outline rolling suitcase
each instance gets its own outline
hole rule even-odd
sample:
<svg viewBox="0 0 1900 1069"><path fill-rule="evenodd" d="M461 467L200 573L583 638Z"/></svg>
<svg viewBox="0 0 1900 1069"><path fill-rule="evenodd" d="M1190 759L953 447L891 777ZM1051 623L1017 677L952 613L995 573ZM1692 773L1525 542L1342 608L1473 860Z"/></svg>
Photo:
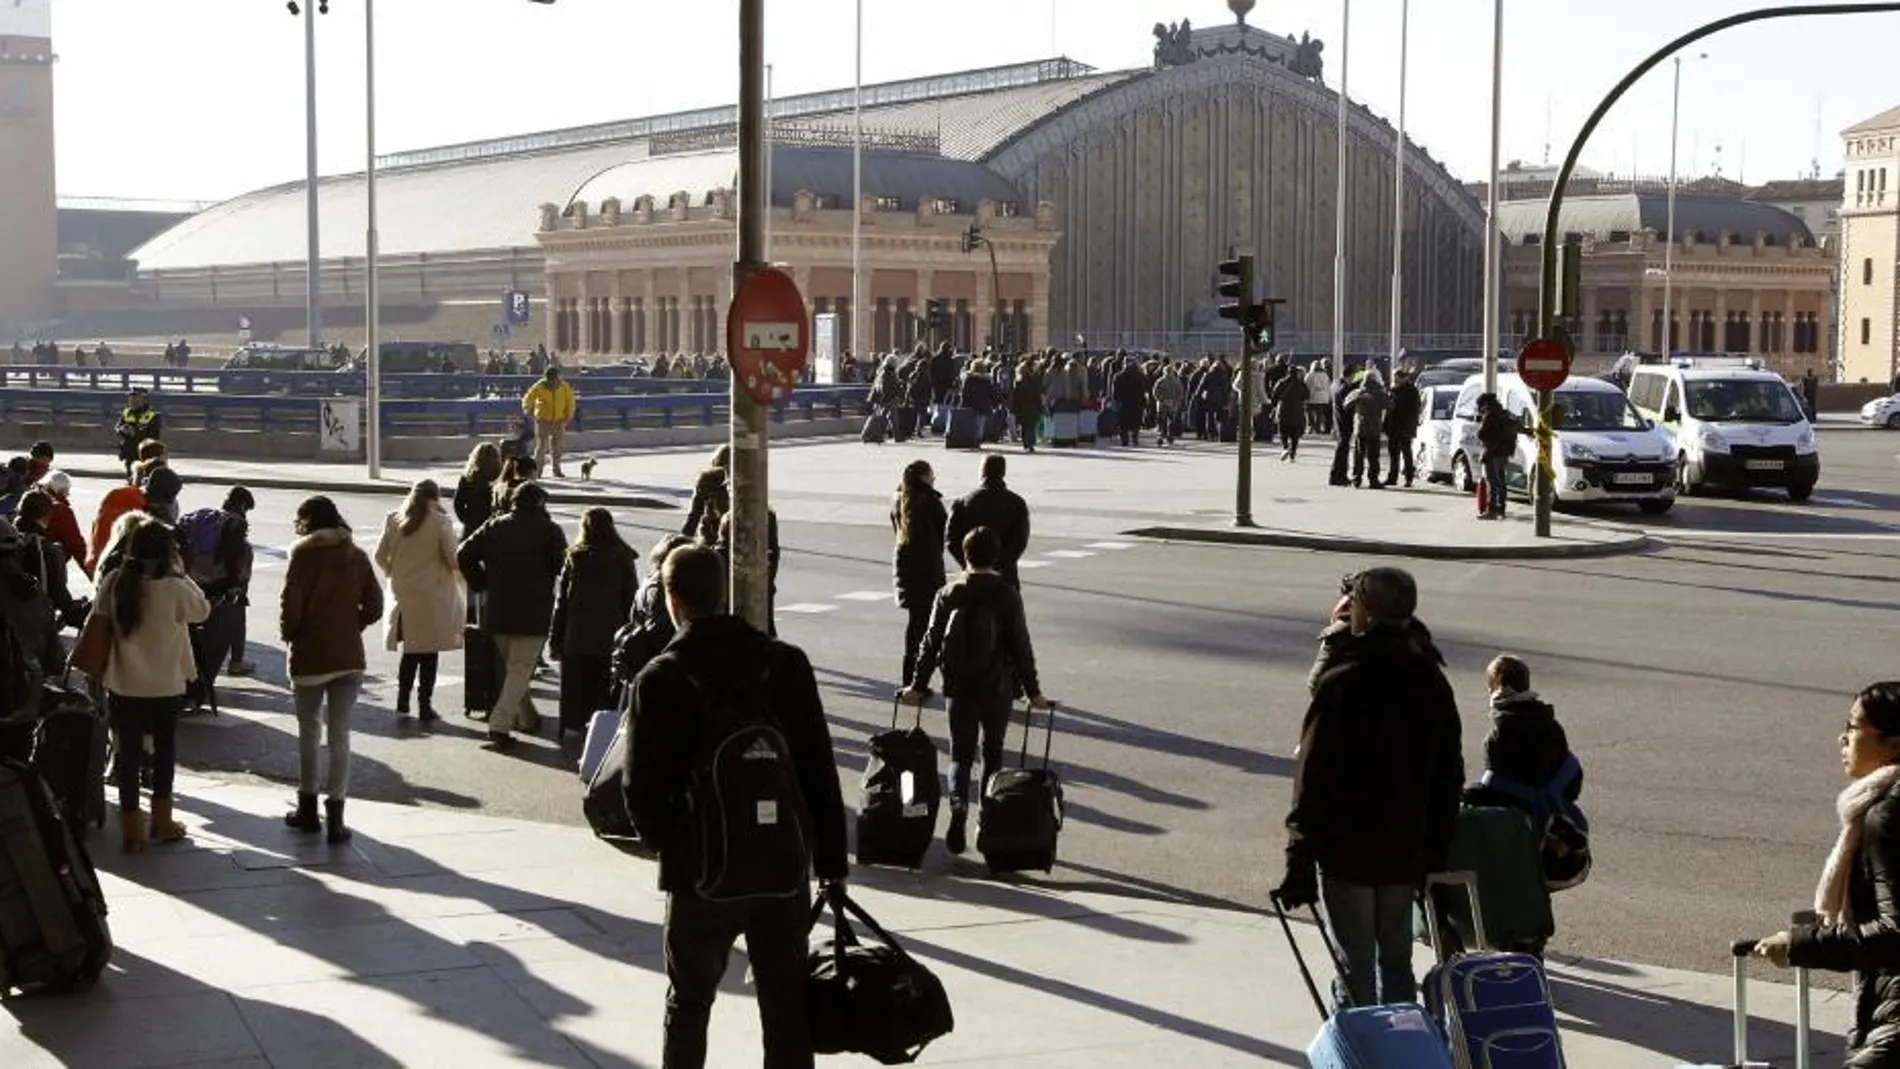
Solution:
<svg viewBox="0 0 1900 1069"><path fill-rule="evenodd" d="M1105 440L1118 438L1120 429L1120 421L1118 408L1111 406L1105 406L1098 415L1096 421L1096 430L1098 438Z"/></svg>
<svg viewBox="0 0 1900 1069"><path fill-rule="evenodd" d="M1078 444L1079 432L1079 414L1075 412L1057 412L1050 417L1050 432L1047 438L1053 447L1073 447Z"/></svg>
<svg viewBox="0 0 1900 1069"><path fill-rule="evenodd" d="M43 701L43 715L34 733L31 766L59 804L63 818L75 836L83 837L88 827L103 827L107 819L105 781L111 746L111 734L108 723L91 699L74 690L47 684Z"/></svg>
<svg viewBox="0 0 1900 1069"><path fill-rule="evenodd" d="M883 411L879 410L871 413L866 419L861 432L861 441L868 444L884 444L889 430L889 422Z"/></svg>
<svg viewBox="0 0 1900 1069"><path fill-rule="evenodd" d="M481 626L472 625L464 627L464 701L465 715L470 719L487 720L495 704L500 684L500 669L498 649L491 635Z"/></svg>
<svg viewBox="0 0 1900 1069"><path fill-rule="evenodd" d="M942 435L946 433L953 409L949 404L937 404L932 406L929 427L931 433Z"/></svg>
<svg viewBox="0 0 1900 1069"><path fill-rule="evenodd" d="M997 443L1003 441L1008 431L1009 423L1009 416L1004 411L998 410L991 412L985 421L984 432L984 442L989 443Z"/></svg>
<svg viewBox="0 0 1900 1069"><path fill-rule="evenodd" d="M612 839L632 839L637 837L626 807L625 780L629 751L631 719L615 709L597 712L588 727L580 768L584 789L582 808L591 828L598 837Z"/></svg>
<svg viewBox="0 0 1900 1069"><path fill-rule="evenodd" d="M1018 767L999 770L985 784L978 815L976 848L993 874L1033 870L1052 871L1057 855L1057 843L1065 813L1060 775L1050 765L1054 710L1050 709L1041 768L1030 769L1028 765L1028 751L1033 722L1033 709L1026 706L1024 740Z"/></svg>
<svg viewBox="0 0 1900 1069"><path fill-rule="evenodd" d="M113 952L106 905L95 870L83 845L66 825L51 791L32 769L15 761L0 761L0 996L13 991L71 992L89 989L105 968Z"/></svg>
<svg viewBox="0 0 1900 1069"><path fill-rule="evenodd" d="M1456 1069L1564 1069L1566 1063L1542 961L1532 955L1519 953L1448 954L1438 923L1438 909L1429 909L1426 914L1434 950L1440 962L1428 972L1424 986L1424 1003L1447 1037ZM1486 933L1477 873L1460 872L1429 876L1426 886L1463 886L1469 901L1469 914L1477 946L1493 945Z"/></svg>
<svg viewBox="0 0 1900 1069"><path fill-rule="evenodd" d="M856 827L856 858L859 865L893 865L917 870L933 841L941 803L941 783L938 771L938 754L934 741L921 728L922 705L918 706L912 729L898 729L899 702L894 700L891 728L868 739L868 757L862 780Z"/></svg>
<svg viewBox="0 0 1900 1069"><path fill-rule="evenodd" d="M1307 1050L1308 1065L1314 1069L1453 1069L1450 1052L1436 1024L1415 1004L1347 1008L1330 1013L1305 961L1277 893L1271 901L1322 1024ZM1330 957L1338 970L1339 954L1316 908L1312 917Z"/></svg>
<svg viewBox="0 0 1900 1069"><path fill-rule="evenodd" d="M1091 445L1096 443L1098 436L1099 411L1085 408L1076 414L1078 428L1077 437L1080 444Z"/></svg>
<svg viewBox="0 0 1900 1069"><path fill-rule="evenodd" d="M973 409L963 408L951 408L945 425L944 442L946 449L974 450L981 448L985 418Z"/></svg>
<svg viewBox="0 0 1900 1069"><path fill-rule="evenodd" d="M1678 1065L1677 1069L1774 1069L1771 1062L1749 1060L1748 1012L1747 1007L1747 960L1753 953L1757 940L1738 940L1730 945L1734 963L1733 1027L1733 1061L1719 1064ZM1795 972L1797 1005L1795 1036L1796 1049L1795 1062L1797 1069L1809 1069L1812 1063L1811 984L1809 970L1797 968ZM1800 913L1793 918L1793 924L1813 923L1813 913Z"/></svg>
<svg viewBox="0 0 1900 1069"><path fill-rule="evenodd" d="M900 443L905 442L915 434L917 419L917 409L908 405L894 408L891 428L893 440Z"/></svg>

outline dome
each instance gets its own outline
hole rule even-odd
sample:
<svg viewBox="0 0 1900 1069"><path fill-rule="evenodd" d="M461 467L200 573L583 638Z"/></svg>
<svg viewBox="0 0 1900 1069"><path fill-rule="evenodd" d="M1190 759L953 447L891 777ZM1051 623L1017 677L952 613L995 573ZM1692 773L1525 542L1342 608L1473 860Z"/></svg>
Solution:
<svg viewBox="0 0 1900 1069"><path fill-rule="evenodd" d="M1675 199L1675 240L1692 233L1702 242L1715 243L1723 232L1733 233L1738 241L1751 244L1757 231L1767 233L1770 245L1814 244L1814 235L1799 217L1772 205L1730 197L1678 193ZM1669 200L1667 193L1645 192L1597 196L1567 197L1561 207L1560 232L1566 234L1594 234L1599 241L1623 241L1648 229L1661 236L1668 234ZM1519 245L1541 243L1548 202L1539 199L1503 203L1499 209L1499 228L1506 242Z"/></svg>

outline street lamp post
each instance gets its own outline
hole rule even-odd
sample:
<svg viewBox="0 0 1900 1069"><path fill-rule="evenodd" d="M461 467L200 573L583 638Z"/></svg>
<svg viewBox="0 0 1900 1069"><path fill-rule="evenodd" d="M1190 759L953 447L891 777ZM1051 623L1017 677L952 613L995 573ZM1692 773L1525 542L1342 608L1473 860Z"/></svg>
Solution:
<svg viewBox="0 0 1900 1069"><path fill-rule="evenodd" d="M366 457L368 479L381 479L382 452L380 408L381 400L380 320L379 315L379 238L377 192L375 54L375 25L374 0L364 0L366 86L366 240L365 249L366 353L365 357L366 409Z"/></svg>
<svg viewBox="0 0 1900 1069"><path fill-rule="evenodd" d="M1502 83L1504 27L1504 0L1494 0L1494 25L1489 169L1487 183L1487 208L1485 232L1482 329L1485 391L1495 394L1497 390L1501 326L1501 289L1500 236L1498 226L1500 193L1499 188L1502 112Z"/></svg>
<svg viewBox="0 0 1900 1069"><path fill-rule="evenodd" d="M862 152L863 132L862 109L863 31L863 0L857 0L855 19L855 64L853 102L853 144L852 167L853 195L850 207L852 231L852 291L849 309L851 319L849 330L850 348L857 359L862 360L866 353L861 327L863 323L862 308L864 302L862 282Z"/></svg>
<svg viewBox="0 0 1900 1069"><path fill-rule="evenodd" d="M1664 293L1660 348L1665 356L1672 355L1676 348L1673 313L1673 259L1677 242L1676 227L1676 204L1678 180L1678 150L1682 57L1678 54L1674 59L1670 151L1670 167L1667 191L1666 226L1664 261ZM1697 59L1707 59L1707 53L1698 53Z"/></svg>
<svg viewBox="0 0 1900 1069"><path fill-rule="evenodd" d="M746 389L742 375L730 373L729 434L730 447L731 549L729 569L731 610L762 631L768 628L769 586L767 562L768 504L768 408L754 401ZM764 215L767 202L764 180L764 0L740 0L738 14L739 111L739 204L733 292L740 292L747 277L764 267Z"/></svg>
<svg viewBox="0 0 1900 1069"><path fill-rule="evenodd" d="M1335 258L1334 262L1332 379L1335 389L1344 389L1346 270L1348 168L1347 134L1348 130L1348 65L1350 26L1350 0L1343 1L1338 98L1336 182L1335 197Z"/></svg>
<svg viewBox="0 0 1900 1069"><path fill-rule="evenodd" d="M1398 119L1395 140L1393 248L1390 338L1389 343L1389 374L1396 375L1402 349L1401 340L1403 293L1403 264L1405 200L1406 134L1406 100L1409 41L1409 0L1401 0L1401 36Z"/></svg>
<svg viewBox="0 0 1900 1069"><path fill-rule="evenodd" d="M320 348L322 341L321 315L317 136L317 103L315 25L318 5L317 0L305 0L302 8L305 36L306 92L306 213L307 217L306 304L307 342L311 349Z"/></svg>

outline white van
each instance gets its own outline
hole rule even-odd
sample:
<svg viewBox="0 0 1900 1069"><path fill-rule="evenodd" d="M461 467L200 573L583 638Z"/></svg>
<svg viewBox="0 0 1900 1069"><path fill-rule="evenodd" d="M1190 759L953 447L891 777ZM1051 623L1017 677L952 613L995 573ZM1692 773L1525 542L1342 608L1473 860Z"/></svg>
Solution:
<svg viewBox="0 0 1900 1069"><path fill-rule="evenodd" d="M1707 484L1742 489L1761 487L1784 488L1792 501L1808 500L1818 480L1820 465L1815 430L1790 385L1777 374L1759 369L1753 361L1688 357L1666 364L1637 366L1633 371L1628 395L1635 407L1669 436L1678 468L1677 485L1681 492L1694 494Z"/></svg>
<svg viewBox="0 0 1900 1069"><path fill-rule="evenodd" d="M1651 515L1667 513L1677 497L1670 440L1642 416L1617 385L1600 379L1577 377L1567 380L1553 395L1554 431L1552 458L1557 503L1632 503ZM1472 376L1461 390L1452 419L1452 440L1458 445L1453 459L1455 485L1469 490L1482 472L1483 446L1479 443L1477 401L1484 391L1483 376ZM1499 375L1497 394L1505 409L1525 427L1532 426L1536 394L1515 375ZM1523 434L1507 470L1507 485L1512 492L1529 495L1528 473L1535 469L1537 448L1535 437Z"/></svg>

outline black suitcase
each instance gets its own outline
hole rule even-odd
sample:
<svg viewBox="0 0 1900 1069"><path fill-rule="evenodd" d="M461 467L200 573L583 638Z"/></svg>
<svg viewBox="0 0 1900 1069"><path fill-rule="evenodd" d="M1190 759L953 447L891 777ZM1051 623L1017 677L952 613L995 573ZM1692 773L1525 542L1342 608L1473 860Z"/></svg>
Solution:
<svg viewBox="0 0 1900 1069"><path fill-rule="evenodd" d="M494 707L500 684L500 669L498 648L492 635L481 627L472 625L464 627L464 703L465 715L472 719L487 720Z"/></svg>
<svg viewBox="0 0 1900 1069"><path fill-rule="evenodd" d="M984 442L989 443L998 443L1003 441L1007 433L1009 424L1009 417L1006 412L998 410L992 412L987 418L984 429Z"/></svg>
<svg viewBox="0 0 1900 1069"><path fill-rule="evenodd" d="M979 809L976 848L993 874L1033 870L1052 871L1057 855L1057 843L1064 816L1063 792L1059 775L1050 765L1054 710L1050 709L1041 768L1028 768L1028 752L1034 711L1026 706L1024 740L1018 767L1003 769L988 777Z"/></svg>
<svg viewBox="0 0 1900 1069"><path fill-rule="evenodd" d="M892 439L897 442L905 442L916 433L917 411L914 407L906 405L897 407L892 410Z"/></svg>
<svg viewBox="0 0 1900 1069"><path fill-rule="evenodd" d="M973 409L961 408L949 408L944 427L944 444L947 449L974 450L981 448L985 418Z"/></svg>
<svg viewBox="0 0 1900 1069"><path fill-rule="evenodd" d="M109 724L89 697L75 690L50 684L45 687L42 718L35 732L30 765L52 793L74 834L83 837L88 826L102 827L107 823L105 781L111 746Z"/></svg>
<svg viewBox="0 0 1900 1069"><path fill-rule="evenodd" d="M0 994L16 991L72 992L88 989L104 970L113 952L106 903L88 853L60 816L60 808L44 781L28 766L12 761L0 761Z"/></svg>
<svg viewBox="0 0 1900 1069"><path fill-rule="evenodd" d="M887 417L881 409L871 413L866 419L861 432L861 441L867 444L884 444L889 430Z"/></svg>
<svg viewBox="0 0 1900 1069"><path fill-rule="evenodd" d="M595 834L604 839L635 839L637 835L626 807L625 778L629 755L630 715L619 711L600 711L589 726L583 761L583 812ZM590 768L585 767L587 756L599 748L594 736L597 731L611 731L611 735L599 760Z"/></svg>
<svg viewBox="0 0 1900 1069"><path fill-rule="evenodd" d="M913 869L919 868L934 838L942 793L936 744L921 728L921 704L911 729L898 729L898 702L894 701L891 728L868 739L868 757L862 780L856 827L856 858L859 865L893 865Z"/></svg>

